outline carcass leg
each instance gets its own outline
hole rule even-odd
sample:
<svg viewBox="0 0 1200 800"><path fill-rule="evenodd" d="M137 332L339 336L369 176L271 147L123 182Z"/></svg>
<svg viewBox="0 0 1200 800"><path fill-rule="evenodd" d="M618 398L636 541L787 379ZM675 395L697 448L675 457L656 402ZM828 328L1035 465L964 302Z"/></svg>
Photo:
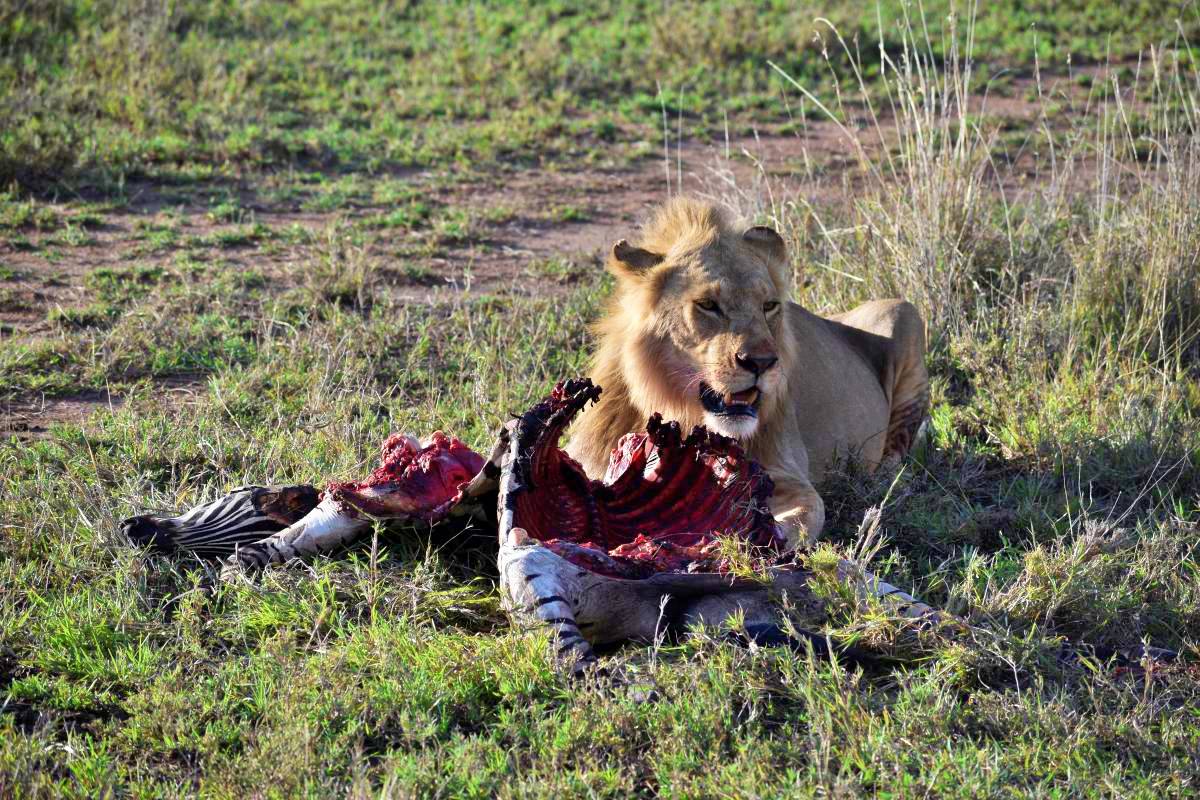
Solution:
<svg viewBox="0 0 1200 800"><path fill-rule="evenodd" d="M174 517L163 517L149 514L132 517L122 522L122 529L132 543L166 553L182 550L204 557L221 558L233 553L237 548L269 537L301 519L317 505L319 492L311 485L295 485L278 487L247 486L236 489L224 496Z"/></svg>
<svg viewBox="0 0 1200 800"><path fill-rule="evenodd" d="M654 638L661 614L658 600L662 594L643 591L640 582L609 578L580 568L540 545L520 528L512 528L501 544L498 561L503 604L517 622L547 627L554 637L555 656L577 673L587 669L597 661L591 645L635 639L648 640Z"/></svg>
<svg viewBox="0 0 1200 800"><path fill-rule="evenodd" d="M287 528L257 542L240 547L229 562L228 567L256 569L271 564L283 563L295 558L330 553L350 543L370 528L370 520L359 515L349 512L336 500L326 497L308 514Z"/></svg>
<svg viewBox="0 0 1200 800"><path fill-rule="evenodd" d="M615 579L582 569L537 543L520 528L513 528L501 545L499 556L500 581L503 604L517 623L548 628L554 638L555 656L579 674L597 661L592 646L632 640L652 641L668 627L698 625L717 627L740 615L747 629L780 629L781 600L805 617L822 618L824 605L810 590L811 572L793 568L772 568L769 585L739 581L725 575L664 573L640 580ZM881 599L893 603L900 616L941 621L945 616L892 585L881 580L845 560L839 565L838 578L852 587L860 600Z"/></svg>

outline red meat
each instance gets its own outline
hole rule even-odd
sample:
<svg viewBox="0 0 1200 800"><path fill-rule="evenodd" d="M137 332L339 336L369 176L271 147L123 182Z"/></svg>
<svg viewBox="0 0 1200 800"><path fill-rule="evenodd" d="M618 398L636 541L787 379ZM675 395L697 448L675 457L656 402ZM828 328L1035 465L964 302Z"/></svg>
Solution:
<svg viewBox="0 0 1200 800"><path fill-rule="evenodd" d="M591 571L623 578L641 578L663 571L723 571L728 565L721 548L722 538L737 538L768 555L781 551L785 541L767 507L773 485L768 475L732 440L697 427L684 439L677 423L665 423L657 413L648 421L646 432L625 435L613 452L604 480L590 480L579 465L557 446L566 425L601 391L588 380L561 382L547 399L520 417L512 434L507 493L502 486L501 508L512 510L511 527L519 527L563 557Z"/></svg>
<svg viewBox="0 0 1200 800"><path fill-rule="evenodd" d="M393 433L386 441L381 451L381 464L365 481L332 483L328 486L327 495L338 501L350 513L362 512L372 517L418 519L433 523L442 520L453 507L461 501L465 487L484 466L485 459L455 438L438 431L433 434L428 444L423 447L415 438Z"/></svg>

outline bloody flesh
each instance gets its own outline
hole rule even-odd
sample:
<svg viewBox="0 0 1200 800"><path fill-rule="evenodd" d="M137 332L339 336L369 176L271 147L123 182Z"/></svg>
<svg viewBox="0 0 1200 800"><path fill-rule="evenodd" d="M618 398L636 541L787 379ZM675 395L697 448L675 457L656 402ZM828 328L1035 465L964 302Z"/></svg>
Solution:
<svg viewBox="0 0 1200 800"><path fill-rule="evenodd" d="M514 437L508 497L501 499L513 512L512 524L571 562L597 573L624 578L642 578L663 571L724 571L728 565L721 544L731 538L767 554L779 552L786 543L767 507L773 484L767 473L732 440L698 427L684 438L678 424L651 417L644 432L625 435L614 450L603 480L593 480L557 444L570 421L601 393L588 379L559 383L548 398L519 417L510 435ZM427 444L396 433L383 446L380 466L364 481L329 484L327 492L347 514L439 522L462 500L465 487L485 465L485 459L455 438L436 431Z"/></svg>
<svg viewBox="0 0 1200 800"><path fill-rule="evenodd" d="M657 413L648 422L645 432L625 435L614 450L603 481L588 479L581 466L557 446L561 435L574 416L601 393L588 380L561 382L547 399L520 417L514 432L516 442L511 495L504 500L513 511L513 524L568 560L594 572L624 578L643 578L662 571L723 571L728 565L722 554L721 539L736 539L769 553L782 550L785 540L767 508L773 485L768 475L732 440L697 427L685 438L677 423L664 422Z"/></svg>
<svg viewBox="0 0 1200 800"><path fill-rule="evenodd" d="M463 489L484 466L485 459L457 439L438 431L433 434L428 444L422 445L416 439L400 434L391 435L382 447L380 466L364 481L331 483L326 493L337 500L348 514L360 512L373 517L417 519L432 523L440 521L462 500Z"/></svg>

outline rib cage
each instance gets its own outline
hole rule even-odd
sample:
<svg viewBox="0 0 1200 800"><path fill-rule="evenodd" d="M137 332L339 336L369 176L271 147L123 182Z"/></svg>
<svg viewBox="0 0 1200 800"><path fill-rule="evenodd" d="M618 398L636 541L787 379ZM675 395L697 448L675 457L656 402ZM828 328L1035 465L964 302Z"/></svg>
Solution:
<svg viewBox="0 0 1200 800"><path fill-rule="evenodd" d="M784 542L766 504L774 487L768 475L732 440L697 427L684 439L677 423L664 421L657 413L648 421L645 433L629 434L618 443L603 481L589 479L579 465L558 447L559 438L574 416L599 397L600 389L585 379L560 383L549 397L516 420L510 456L511 481L501 496L502 509L512 509L511 523L562 556L593 571L618 577L641 578L661 571L720 570L719 539L728 536L765 550L778 550Z"/></svg>

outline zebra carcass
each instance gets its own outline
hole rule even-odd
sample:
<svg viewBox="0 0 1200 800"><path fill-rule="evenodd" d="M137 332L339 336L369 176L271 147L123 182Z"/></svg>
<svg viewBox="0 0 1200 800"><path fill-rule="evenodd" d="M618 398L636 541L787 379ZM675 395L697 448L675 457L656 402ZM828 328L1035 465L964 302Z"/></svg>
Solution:
<svg viewBox="0 0 1200 800"><path fill-rule="evenodd" d="M557 655L579 670L595 660L593 646L629 640L651 641L666 633L699 624L712 626L739 615L747 631L778 631L782 606L789 603L814 616L820 609L808 583L812 577L786 550L786 536L769 513L768 502L773 486L769 476L732 440L697 427L685 439L678 425L652 416L644 432L626 435L615 448L603 480L591 480L557 443L572 418L598 397L600 389L584 379L558 385L552 395L503 429L492 460L499 465L498 509L500 585L505 604L517 624L545 625L553 630ZM938 616L930 607L846 561L836 571L861 597L890 597L898 614L911 617Z"/></svg>
<svg viewBox="0 0 1200 800"><path fill-rule="evenodd" d="M652 416L644 431L622 438L602 479L591 479L557 444L566 427L602 391L586 379L561 382L547 398L501 428L489 459L439 431L426 444L401 435L388 438L379 467L365 481L331 484L321 496L298 488L242 490L174 519L141 516L125 523L131 539L159 546L189 549L199 540L213 553L213 520L235 520L238 539L230 539L227 575L335 550L370 530L373 519L439 522L453 515L474 514L497 522L499 586L503 602L515 625L548 627L558 656L576 670L595 662L594 646L630 640L646 641L699 624L714 625L739 615L748 630L776 630L783 605L816 611L820 604L809 587L811 576L786 549L786 539L768 509L772 480L734 441L698 427L685 436L678 425ZM862 597L887 597L904 616L935 616L934 610L850 563L841 562L837 575ZM192 538L189 526L202 532Z"/></svg>

